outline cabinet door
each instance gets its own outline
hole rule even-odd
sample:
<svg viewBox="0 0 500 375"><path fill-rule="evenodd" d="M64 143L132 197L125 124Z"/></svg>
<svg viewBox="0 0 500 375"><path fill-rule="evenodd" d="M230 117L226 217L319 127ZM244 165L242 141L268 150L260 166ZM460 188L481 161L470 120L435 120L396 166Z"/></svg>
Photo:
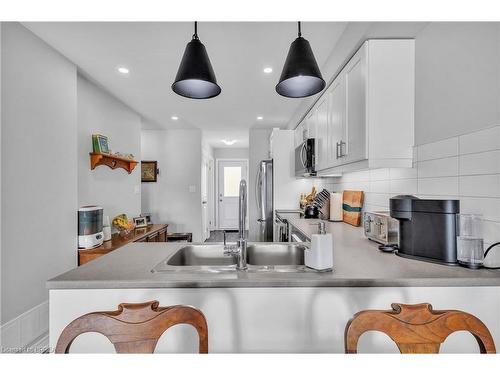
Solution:
<svg viewBox="0 0 500 375"><path fill-rule="evenodd" d="M344 138L341 150L343 162L356 162L367 158L366 120L366 50L364 45L353 57L345 67L346 107L346 114L345 118L347 138Z"/></svg>
<svg viewBox="0 0 500 375"><path fill-rule="evenodd" d="M317 116L317 109L315 108L310 111L311 112L307 115L306 122L306 128L303 135L304 140L308 139L309 138L315 138L316 136Z"/></svg>
<svg viewBox="0 0 500 375"><path fill-rule="evenodd" d="M328 167L334 167L342 164L341 147L342 143L345 138L345 121L346 97L345 82L343 74L341 73L332 84L329 95L329 101L327 123L327 153Z"/></svg>
<svg viewBox="0 0 500 375"><path fill-rule="evenodd" d="M305 120L304 121L300 123L297 127L294 132L294 143L295 147L298 147L303 141L303 132Z"/></svg>
<svg viewBox="0 0 500 375"><path fill-rule="evenodd" d="M330 94L326 93L319 101L317 106L316 115L315 140L315 148L316 170L320 170L328 168L328 112L329 98Z"/></svg>

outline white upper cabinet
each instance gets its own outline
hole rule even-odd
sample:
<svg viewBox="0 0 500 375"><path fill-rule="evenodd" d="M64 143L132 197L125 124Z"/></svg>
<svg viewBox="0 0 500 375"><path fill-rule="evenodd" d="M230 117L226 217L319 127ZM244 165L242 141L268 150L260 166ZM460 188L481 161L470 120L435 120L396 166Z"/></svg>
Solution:
<svg viewBox="0 0 500 375"><path fill-rule="evenodd" d="M414 52L414 40L404 39L392 40L367 40L348 62L306 116L304 121L311 137L316 138L316 168L320 175L335 175L343 172L373 168L392 167L412 167L414 136L414 77L415 73Z"/></svg>

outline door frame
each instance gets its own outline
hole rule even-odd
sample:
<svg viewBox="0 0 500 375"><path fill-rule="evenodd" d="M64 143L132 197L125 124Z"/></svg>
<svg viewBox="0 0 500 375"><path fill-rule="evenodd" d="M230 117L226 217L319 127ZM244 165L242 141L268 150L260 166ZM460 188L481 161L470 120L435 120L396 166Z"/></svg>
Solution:
<svg viewBox="0 0 500 375"><path fill-rule="evenodd" d="M248 199L249 168L249 158L217 158L215 161L215 178L214 182L215 188L214 202L215 210L215 229L220 230L225 230L219 226L219 206L218 202L219 192L219 161L225 161L223 162L229 161L242 162L242 161L246 163L246 174L245 179L247 182L247 197ZM247 199L247 230L249 225L248 220L248 207L249 200Z"/></svg>

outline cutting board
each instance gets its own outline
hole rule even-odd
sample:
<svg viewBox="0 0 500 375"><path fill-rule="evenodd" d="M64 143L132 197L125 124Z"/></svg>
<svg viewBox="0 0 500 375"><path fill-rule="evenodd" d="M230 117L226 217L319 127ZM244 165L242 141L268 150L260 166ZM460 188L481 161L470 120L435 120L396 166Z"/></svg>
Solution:
<svg viewBox="0 0 500 375"><path fill-rule="evenodd" d="M356 191L344 190L343 193L343 221L354 226L360 226L361 222L361 210L363 205L363 201L364 195L363 191Z"/></svg>

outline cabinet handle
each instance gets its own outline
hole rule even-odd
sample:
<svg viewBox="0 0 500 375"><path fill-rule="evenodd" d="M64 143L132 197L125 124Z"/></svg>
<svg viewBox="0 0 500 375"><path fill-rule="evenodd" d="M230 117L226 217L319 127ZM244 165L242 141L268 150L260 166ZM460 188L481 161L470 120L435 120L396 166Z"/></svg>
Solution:
<svg viewBox="0 0 500 375"><path fill-rule="evenodd" d="M340 158L341 155L339 153L339 149L340 143L338 142L336 142L336 157L337 159Z"/></svg>

